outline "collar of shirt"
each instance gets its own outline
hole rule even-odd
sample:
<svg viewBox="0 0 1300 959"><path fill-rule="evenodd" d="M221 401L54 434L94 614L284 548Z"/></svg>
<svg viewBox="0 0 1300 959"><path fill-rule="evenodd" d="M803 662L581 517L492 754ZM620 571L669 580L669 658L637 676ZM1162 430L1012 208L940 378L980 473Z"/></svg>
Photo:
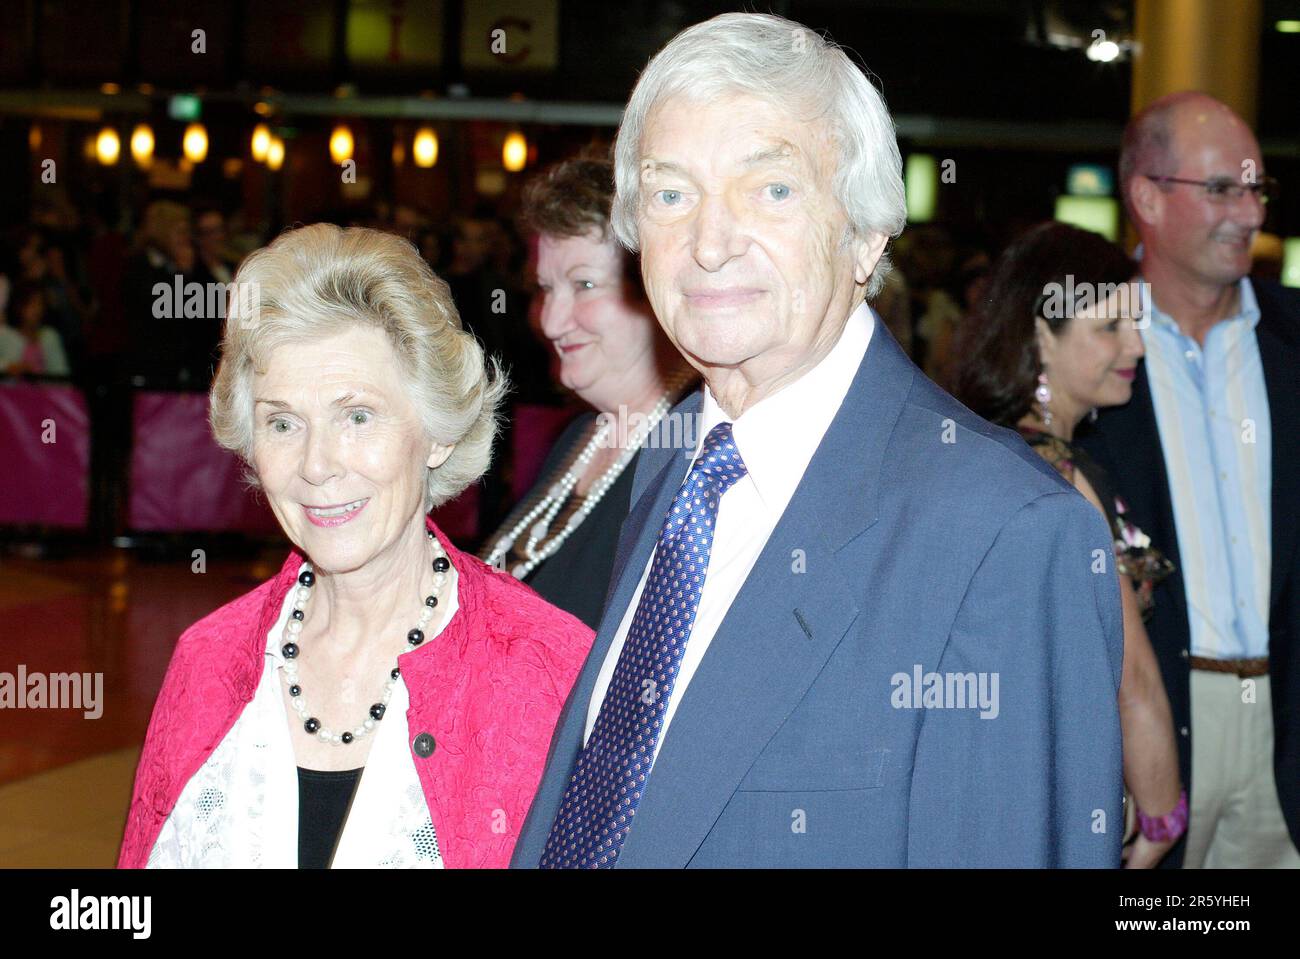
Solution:
<svg viewBox="0 0 1300 959"><path fill-rule="evenodd" d="M795 381L755 404L733 422L733 438L764 508L780 515L793 495L813 455L843 401L863 359L875 326L874 314L865 300L848 318L836 344L818 364ZM729 419L706 384L701 414L701 426L696 451L698 457L704 438L714 426Z"/></svg>
<svg viewBox="0 0 1300 959"><path fill-rule="evenodd" d="M1254 330L1260 319L1260 311L1257 298L1248 277L1243 277L1238 281L1239 305L1237 312L1220 322L1228 322L1245 321L1248 330ZM1167 330L1185 336L1174 318L1160 309L1153 295L1149 304L1152 323L1153 327Z"/></svg>

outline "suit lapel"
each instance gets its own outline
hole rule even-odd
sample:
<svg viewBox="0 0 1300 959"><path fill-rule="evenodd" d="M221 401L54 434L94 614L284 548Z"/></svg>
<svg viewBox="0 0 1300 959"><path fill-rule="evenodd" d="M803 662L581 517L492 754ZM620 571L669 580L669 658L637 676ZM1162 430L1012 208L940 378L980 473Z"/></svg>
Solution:
<svg viewBox="0 0 1300 959"><path fill-rule="evenodd" d="M1300 347L1286 321L1285 306L1275 300L1275 291L1265 284L1255 283L1254 287L1262 314L1256 331L1269 405L1272 443L1271 502L1271 563L1270 608L1277 603L1291 570L1285 559L1293 554L1297 523L1294 505L1300 490L1300 462L1291 452L1296 430L1300 423Z"/></svg>
<svg viewBox="0 0 1300 959"><path fill-rule="evenodd" d="M619 866L678 868L687 865L755 759L803 696L860 612L855 597L862 587L846 580L841 568L863 568L860 557L846 564L846 551L879 548L874 544L849 546L876 522L880 473L885 451L916 371L883 325L877 321L867 353L844 400L795 493L718 630L677 707L619 860ZM803 550L807 573L791 571L795 550ZM624 610L630 591L613 606ZM835 523L825 522L829 509L835 510Z"/></svg>

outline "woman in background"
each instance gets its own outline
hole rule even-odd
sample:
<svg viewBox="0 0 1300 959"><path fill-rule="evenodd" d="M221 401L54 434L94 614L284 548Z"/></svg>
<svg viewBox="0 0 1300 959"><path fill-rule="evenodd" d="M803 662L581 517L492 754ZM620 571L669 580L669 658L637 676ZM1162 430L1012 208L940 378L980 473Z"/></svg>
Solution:
<svg viewBox="0 0 1300 959"><path fill-rule="evenodd" d="M1113 531L1124 621L1124 659L1119 697L1125 782L1136 803L1140 834L1123 852L1128 867L1154 867L1187 828L1187 797L1180 781L1171 712L1155 656L1142 621L1150 610L1152 587L1173 568L1125 518L1125 507L1096 463L1072 442L1076 426L1093 408L1127 404L1143 346L1133 320L1141 311L1136 263L1099 235L1056 222L1036 226L1011 245L994 266L981 307L962 332L956 394L969 408L995 423L1015 429L1104 515ZM1065 300L1070 291L1093 294L1086 303Z"/></svg>
<svg viewBox="0 0 1300 959"><path fill-rule="evenodd" d="M0 372L10 375L33 374L66 377L70 371L60 336L53 327L45 324L46 294L43 285L28 281L21 281L14 287L9 299L8 309L9 323L0 326Z"/></svg>
<svg viewBox="0 0 1300 959"><path fill-rule="evenodd" d="M524 225L538 234L536 276L541 301L541 330L559 356L559 379L593 409L577 417L554 444L537 482L485 545L482 557L528 583L544 598L597 628L622 524L630 509L631 483L639 450L654 427L699 379L660 330L642 287L637 261L617 243L608 225L614 189L612 162L586 157L564 161L533 181L525 188L522 216ZM663 432L694 443L689 431L679 425Z"/></svg>

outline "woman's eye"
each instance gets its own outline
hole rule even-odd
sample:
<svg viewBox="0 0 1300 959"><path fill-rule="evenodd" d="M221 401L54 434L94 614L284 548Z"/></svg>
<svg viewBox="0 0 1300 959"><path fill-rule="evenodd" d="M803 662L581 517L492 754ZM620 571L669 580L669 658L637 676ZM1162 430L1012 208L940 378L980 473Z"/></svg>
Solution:
<svg viewBox="0 0 1300 959"><path fill-rule="evenodd" d="M676 205L681 200L682 196L681 192L674 190L660 190L656 195L660 197L660 202L668 206Z"/></svg>
<svg viewBox="0 0 1300 959"><path fill-rule="evenodd" d="M290 425L287 420L277 418L270 421L269 424L272 432L283 433L289 431Z"/></svg>
<svg viewBox="0 0 1300 959"><path fill-rule="evenodd" d="M585 280L575 280L574 285L575 289L580 291L587 290L595 289L595 284L593 281Z"/></svg>
<svg viewBox="0 0 1300 959"><path fill-rule="evenodd" d="M371 417L370 411L362 410L353 410L349 415L350 421L355 425L364 425L370 421Z"/></svg>
<svg viewBox="0 0 1300 959"><path fill-rule="evenodd" d="M782 183L773 183L764 188L768 191L768 195L773 199L778 200L783 200L789 197L791 193L791 189L786 185Z"/></svg>

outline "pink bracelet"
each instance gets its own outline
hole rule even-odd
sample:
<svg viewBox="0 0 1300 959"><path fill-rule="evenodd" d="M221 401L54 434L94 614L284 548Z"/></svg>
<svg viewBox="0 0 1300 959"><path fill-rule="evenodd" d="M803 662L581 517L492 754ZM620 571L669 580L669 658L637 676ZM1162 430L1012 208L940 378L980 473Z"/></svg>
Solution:
<svg viewBox="0 0 1300 959"><path fill-rule="evenodd" d="M1142 834L1149 840L1155 842L1166 842L1178 839L1186 830L1188 818L1187 797L1185 788L1180 794L1179 801L1172 811L1160 816L1148 816L1139 809L1137 815Z"/></svg>

